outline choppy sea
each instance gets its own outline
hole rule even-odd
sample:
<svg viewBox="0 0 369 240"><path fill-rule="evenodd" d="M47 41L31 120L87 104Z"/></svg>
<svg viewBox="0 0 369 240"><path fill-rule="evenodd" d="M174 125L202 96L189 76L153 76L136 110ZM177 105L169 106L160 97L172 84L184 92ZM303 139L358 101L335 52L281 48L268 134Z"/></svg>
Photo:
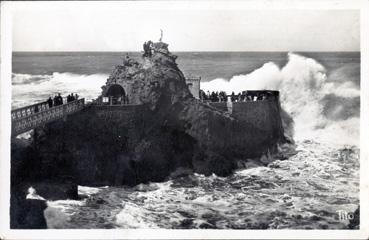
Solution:
<svg viewBox="0 0 369 240"><path fill-rule="evenodd" d="M177 63L186 76L202 76L201 88L207 91L227 91L228 93L254 89L274 89L280 91L282 107L293 117L295 123L294 134L298 153L286 160L277 159L269 165L237 170L233 175L225 178L214 176L207 177L195 174L191 176L158 183L141 184L135 187L97 187L79 186L80 200L69 200L49 201L45 214L49 228L187 228L278 229L282 228L305 229L339 229L346 228L348 221L339 217L339 212L354 212L359 204L359 162L360 148L359 144L360 94L360 52L309 53L263 52L184 52L175 53L178 57ZM96 98L114 66L120 64L126 53L135 58L140 57L140 53L52 52L45 53L15 52L12 58L12 107L15 108L43 100L58 93L65 95L73 92L88 99Z"/></svg>

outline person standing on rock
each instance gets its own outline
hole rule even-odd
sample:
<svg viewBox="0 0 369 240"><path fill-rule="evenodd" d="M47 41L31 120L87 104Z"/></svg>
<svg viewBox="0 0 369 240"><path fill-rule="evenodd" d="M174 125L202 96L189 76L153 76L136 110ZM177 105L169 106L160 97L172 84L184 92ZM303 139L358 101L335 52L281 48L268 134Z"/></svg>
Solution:
<svg viewBox="0 0 369 240"><path fill-rule="evenodd" d="M152 55L153 42L150 40L147 42L147 46L148 56L151 57Z"/></svg>
<svg viewBox="0 0 369 240"><path fill-rule="evenodd" d="M143 57L146 57L147 55L147 42L144 42L143 46L144 52Z"/></svg>

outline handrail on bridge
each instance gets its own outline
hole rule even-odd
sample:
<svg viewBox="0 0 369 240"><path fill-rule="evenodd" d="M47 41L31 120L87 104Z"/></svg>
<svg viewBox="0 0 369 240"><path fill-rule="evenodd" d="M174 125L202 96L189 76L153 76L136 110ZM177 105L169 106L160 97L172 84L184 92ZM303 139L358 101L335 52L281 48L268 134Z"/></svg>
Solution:
<svg viewBox="0 0 369 240"><path fill-rule="evenodd" d="M12 110L11 114L12 120L12 137L17 135L35 128L45 124L52 121L62 118L70 114L78 111L84 108L85 104L85 99L83 98L71 102L56 106L50 107L46 104L44 102L24 107L18 109Z"/></svg>
<svg viewBox="0 0 369 240"><path fill-rule="evenodd" d="M49 109L48 103L45 101L43 102L41 102L34 104L18 108L11 111L11 115L13 121L14 120L31 115L37 112L42 111Z"/></svg>

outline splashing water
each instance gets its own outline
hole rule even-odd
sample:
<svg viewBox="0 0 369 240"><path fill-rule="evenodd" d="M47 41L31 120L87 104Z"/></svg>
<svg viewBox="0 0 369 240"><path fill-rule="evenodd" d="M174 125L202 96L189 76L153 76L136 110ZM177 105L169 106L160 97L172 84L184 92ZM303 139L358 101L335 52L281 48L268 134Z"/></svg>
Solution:
<svg viewBox="0 0 369 240"><path fill-rule="evenodd" d="M346 102L360 97L360 90L349 78L345 81L337 80L338 77L343 78L337 72L328 77L326 69L319 63L316 60L292 53L288 53L289 60L285 66L281 69L273 62L266 63L260 68L248 74L235 76L228 81L224 79L217 79L207 82L201 84L201 88L206 91L219 91L224 90L229 94L233 92L237 93L241 90L260 90L267 89L280 91L281 103L282 107L293 117L295 124L295 140L314 139L319 139L323 142L329 142L342 145L347 144L358 145L359 141L359 133L358 129L359 117L353 117L346 121L334 121L327 119L323 113L325 107L322 100L329 94L344 98ZM336 106L336 115L344 114L346 109L342 109L342 106Z"/></svg>
<svg viewBox="0 0 369 240"><path fill-rule="evenodd" d="M215 228L252 229L271 228L276 229L285 228L308 229L336 229L345 228L349 221L339 220L337 210L352 212L357 208L359 187L358 178L358 148L353 148L349 151L342 149L338 152L333 148L311 141L299 142L298 154L285 161L275 161L267 167L260 167L236 171L234 175L224 178L215 176L207 177L197 174L160 183L141 184L133 188L123 187L96 188L95 192L79 204L69 201L49 202L50 206L60 205L61 213L69 215L61 227L65 228Z"/></svg>
<svg viewBox="0 0 369 240"><path fill-rule="evenodd" d="M57 73L57 72L50 75L40 75L18 74L13 74L12 79L13 84L12 89L12 103L13 107L17 107L26 106L38 102L42 99L46 101L48 97L52 97L60 92L63 97L71 93L76 93L88 100L96 98L101 92L101 86L103 86L106 80L107 75L102 74L82 75L70 73Z"/></svg>

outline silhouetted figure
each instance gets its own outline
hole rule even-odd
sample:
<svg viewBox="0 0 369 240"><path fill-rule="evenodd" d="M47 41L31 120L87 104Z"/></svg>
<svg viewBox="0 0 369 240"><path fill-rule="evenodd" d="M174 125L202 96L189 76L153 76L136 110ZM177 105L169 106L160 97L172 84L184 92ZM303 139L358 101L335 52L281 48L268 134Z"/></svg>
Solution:
<svg viewBox="0 0 369 240"><path fill-rule="evenodd" d="M144 52L143 57L147 57L147 42L144 42L143 44L143 48Z"/></svg>
<svg viewBox="0 0 369 240"><path fill-rule="evenodd" d="M210 96L210 98L211 102L215 102L217 98L216 94L213 90Z"/></svg>
<svg viewBox="0 0 369 240"><path fill-rule="evenodd" d="M63 98L62 98L60 93L58 93L57 100L58 105L62 105L63 103Z"/></svg>
<svg viewBox="0 0 369 240"><path fill-rule="evenodd" d="M221 102L226 102L227 100L227 96L226 92L222 91L219 93L219 96L221 100Z"/></svg>
<svg viewBox="0 0 369 240"><path fill-rule="evenodd" d="M55 95L53 99L53 104L54 106L58 106L59 105L58 102L58 97Z"/></svg>
<svg viewBox="0 0 369 240"><path fill-rule="evenodd" d="M76 92L75 96L75 100L78 100L79 96ZM127 54L127 56L128 56L128 55Z"/></svg>
<svg viewBox="0 0 369 240"><path fill-rule="evenodd" d="M127 66L129 64L130 58L128 53L126 53L126 55L123 59L122 64L123 66Z"/></svg>
<svg viewBox="0 0 369 240"><path fill-rule="evenodd" d="M231 100L233 103L236 99L235 94L236 93L232 92L231 96Z"/></svg>
<svg viewBox="0 0 369 240"><path fill-rule="evenodd" d="M38 105L35 105L34 110L35 113L39 112L39 108Z"/></svg>
<svg viewBox="0 0 369 240"><path fill-rule="evenodd" d="M50 109L51 107L52 109L53 103L53 101L51 97L49 97L48 101L47 99L47 103Z"/></svg>
<svg viewBox="0 0 369 240"><path fill-rule="evenodd" d="M144 51L143 57L150 57L152 56L152 52L151 50L152 46L152 42L150 39L149 41L144 43L143 45Z"/></svg>
<svg viewBox="0 0 369 240"><path fill-rule="evenodd" d="M219 97L218 92L215 92L214 102L219 102Z"/></svg>
<svg viewBox="0 0 369 240"><path fill-rule="evenodd" d="M202 90L199 91L200 100L205 101L207 100L207 97L204 91Z"/></svg>
<svg viewBox="0 0 369 240"><path fill-rule="evenodd" d="M150 39L147 43L147 47L148 55L150 58L152 55L152 49L153 45L152 47L153 43Z"/></svg>

